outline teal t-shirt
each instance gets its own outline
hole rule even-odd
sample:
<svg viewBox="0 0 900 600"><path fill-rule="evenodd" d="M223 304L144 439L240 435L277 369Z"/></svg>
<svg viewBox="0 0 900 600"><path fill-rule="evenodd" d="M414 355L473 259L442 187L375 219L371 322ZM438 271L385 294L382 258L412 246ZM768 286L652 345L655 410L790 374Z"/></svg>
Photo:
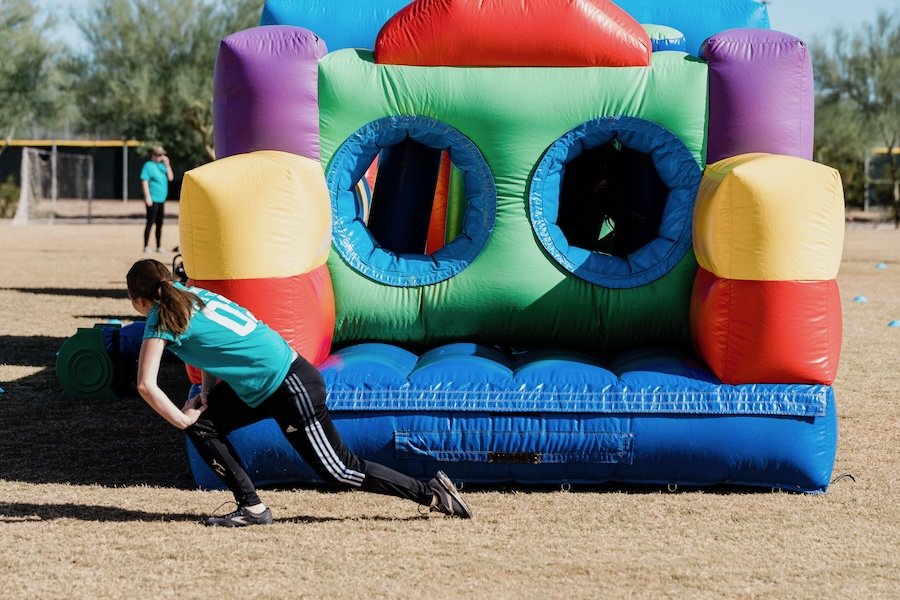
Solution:
<svg viewBox="0 0 900 600"><path fill-rule="evenodd" d="M141 170L140 179L148 181L149 189L151 200L155 203L162 203L166 201L168 194L168 179L166 166L162 162L146 161Z"/></svg>
<svg viewBox="0 0 900 600"><path fill-rule="evenodd" d="M143 338L160 338L167 341L167 348L186 363L205 371L229 384L248 406L257 406L270 396L285 379L295 352L280 335L255 317L251 312L222 296L201 288L183 286L176 282L175 287L194 293L207 304L203 309L193 313L186 331L176 338L172 333L159 327L158 304L153 307L147 317Z"/></svg>

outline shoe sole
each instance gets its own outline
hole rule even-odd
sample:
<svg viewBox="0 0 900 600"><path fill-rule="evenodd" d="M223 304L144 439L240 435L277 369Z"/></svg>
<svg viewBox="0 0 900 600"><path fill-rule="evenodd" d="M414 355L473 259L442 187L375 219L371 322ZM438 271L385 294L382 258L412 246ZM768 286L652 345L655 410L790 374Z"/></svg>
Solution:
<svg viewBox="0 0 900 600"><path fill-rule="evenodd" d="M272 524L271 522L263 521L250 522L240 523L233 522L221 523L217 522L203 521L203 524L208 527L214 527L235 528L253 526L267 526Z"/></svg>
<svg viewBox="0 0 900 600"><path fill-rule="evenodd" d="M471 518L472 514L471 510L467 504L462 498L451 479L442 471L438 471L435 476L436 479L459 505L463 509L464 513L460 514L455 514L452 516L457 516L461 518Z"/></svg>
<svg viewBox="0 0 900 600"><path fill-rule="evenodd" d="M231 528L261 525L271 525L273 521L270 516L269 518L260 520L249 520L244 522L240 522L232 520L226 521L218 521L216 517L207 517L202 521L203 525L210 527L220 527Z"/></svg>

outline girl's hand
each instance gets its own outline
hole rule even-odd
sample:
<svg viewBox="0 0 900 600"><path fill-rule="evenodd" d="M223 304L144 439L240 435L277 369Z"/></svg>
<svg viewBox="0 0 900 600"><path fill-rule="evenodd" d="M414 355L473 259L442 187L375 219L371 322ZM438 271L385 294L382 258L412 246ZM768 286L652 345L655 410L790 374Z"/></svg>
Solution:
<svg viewBox="0 0 900 600"><path fill-rule="evenodd" d="M188 399L182 407L182 411L185 411L189 409L197 409L201 411L201 412L207 408L207 395L202 392Z"/></svg>
<svg viewBox="0 0 900 600"><path fill-rule="evenodd" d="M186 418L185 429L196 423L202 413L206 410L207 406L205 399L198 394L187 401L182 409L182 411Z"/></svg>

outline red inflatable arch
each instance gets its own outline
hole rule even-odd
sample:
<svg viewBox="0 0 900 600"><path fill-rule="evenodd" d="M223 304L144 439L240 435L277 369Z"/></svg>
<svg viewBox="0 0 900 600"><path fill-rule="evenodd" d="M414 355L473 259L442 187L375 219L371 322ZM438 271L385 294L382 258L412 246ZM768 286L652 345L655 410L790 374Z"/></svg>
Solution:
<svg viewBox="0 0 900 600"><path fill-rule="evenodd" d="M538 67L562 66L583 67L649 66L652 47L647 33L637 21L610 0L531 0L523 3L504 0L416 0L396 14L381 30L376 40L374 50L376 63L425 66Z"/></svg>

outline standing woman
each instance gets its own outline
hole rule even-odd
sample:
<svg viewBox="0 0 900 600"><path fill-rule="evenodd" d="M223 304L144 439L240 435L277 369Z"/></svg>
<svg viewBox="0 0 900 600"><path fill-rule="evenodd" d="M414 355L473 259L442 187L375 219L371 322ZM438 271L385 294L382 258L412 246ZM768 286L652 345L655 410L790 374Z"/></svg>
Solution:
<svg viewBox="0 0 900 600"><path fill-rule="evenodd" d="M142 167L140 176L146 209L146 223L144 233L144 253L150 253L149 240L151 228L155 225L156 252L163 252L161 245L161 233L164 217L164 205L168 195L168 183L174 180L174 175L165 149L161 146L153 146L150 151L150 157Z"/></svg>
<svg viewBox="0 0 900 600"><path fill-rule="evenodd" d="M225 436L233 430L268 417L274 418L288 441L322 479L367 491L405 498L447 515L470 518L471 512L451 481L441 470L427 484L386 467L357 457L343 444L326 408L324 383L317 369L296 353L279 334L254 317L250 311L221 296L204 289L174 283L167 267L155 259L136 261L127 274L128 294L135 309L147 318L138 364L138 393L168 423L186 431L205 463L220 476L235 497L238 509L226 515L205 518L205 525L233 527L272 523L272 513L263 503ZM188 400L180 410L158 386L157 377L162 354L166 347L182 360L202 370L201 392Z"/></svg>

